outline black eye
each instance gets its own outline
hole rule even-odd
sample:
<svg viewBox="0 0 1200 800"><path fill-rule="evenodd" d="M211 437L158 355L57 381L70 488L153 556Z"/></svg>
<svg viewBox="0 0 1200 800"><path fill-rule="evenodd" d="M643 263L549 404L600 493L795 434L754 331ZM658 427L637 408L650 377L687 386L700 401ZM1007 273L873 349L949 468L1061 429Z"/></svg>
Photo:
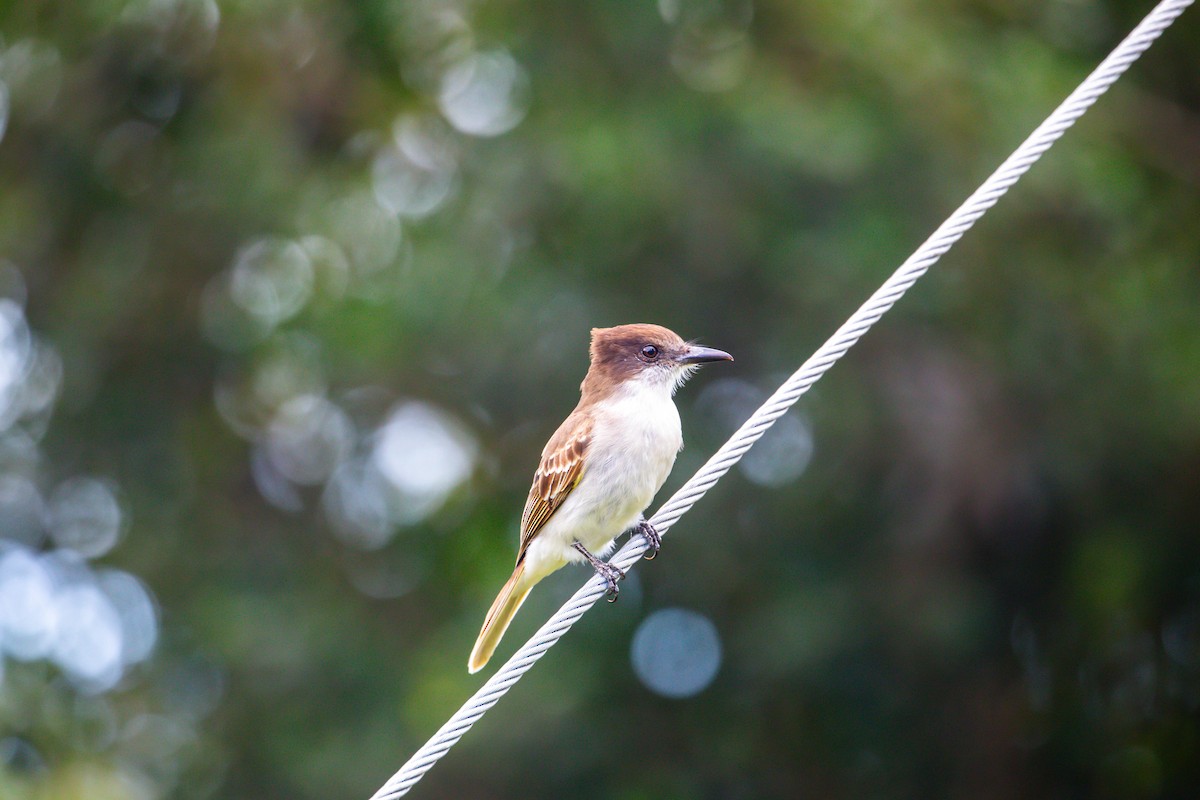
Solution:
<svg viewBox="0 0 1200 800"><path fill-rule="evenodd" d="M658 358L659 354L658 348L653 345L647 344L641 350L641 357L648 361L652 361Z"/></svg>

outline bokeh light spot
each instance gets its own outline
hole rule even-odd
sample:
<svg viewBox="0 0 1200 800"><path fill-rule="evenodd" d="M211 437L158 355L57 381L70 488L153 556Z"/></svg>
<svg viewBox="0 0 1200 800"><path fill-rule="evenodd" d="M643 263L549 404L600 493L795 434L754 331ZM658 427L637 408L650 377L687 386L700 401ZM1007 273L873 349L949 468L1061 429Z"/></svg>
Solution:
<svg viewBox="0 0 1200 800"><path fill-rule="evenodd" d="M98 586L110 602L120 621L121 639L121 660L126 666L146 660L152 653L158 637L158 615L157 606L150 592L137 577L119 570L104 570L96 576Z"/></svg>
<svg viewBox="0 0 1200 800"><path fill-rule="evenodd" d="M109 551L117 542L120 535L122 520L121 510L113 491L106 483L90 478L74 478L60 484L51 495L47 508L47 527L52 538L58 546L70 549L86 558L95 558Z"/></svg>
<svg viewBox="0 0 1200 800"><path fill-rule="evenodd" d="M30 38L14 41L6 50L0 39L0 81L7 85L10 107L25 120L36 121L48 113L54 106L59 96L63 80L63 68L61 55L52 45Z"/></svg>
<svg viewBox="0 0 1200 800"><path fill-rule="evenodd" d="M416 401L403 403L394 410L379 432L374 452L374 460L382 474L401 495L400 523L412 523L424 518L437 509L457 486L468 478L474 466L478 451L477 443L460 423L430 405Z"/></svg>
<svg viewBox="0 0 1200 800"><path fill-rule="evenodd" d="M354 278L360 279L372 276L392 264L400 250L403 233L401 225L395 215L380 205L375 196L364 192L354 194L336 201L324 210L323 228L331 239L339 244L348 257Z"/></svg>
<svg viewBox="0 0 1200 800"><path fill-rule="evenodd" d="M10 414L16 408L32 347L32 336L26 323L23 311L20 306L10 299L4 298L0 300L0 420L7 420L3 427L7 427L11 423Z"/></svg>
<svg viewBox="0 0 1200 800"><path fill-rule="evenodd" d="M768 487L779 487L794 481L806 470L813 454L813 438L807 419L798 412L793 411L777 420L771 430L745 455L739 466L744 475L753 482Z"/></svg>
<svg viewBox="0 0 1200 800"><path fill-rule="evenodd" d="M55 588L50 574L37 557L23 548L12 548L0 555L0 648L15 658L23 660L31 660L46 657L53 646L58 626L57 610L54 601Z"/></svg>
<svg viewBox="0 0 1200 800"><path fill-rule="evenodd" d="M20 410L21 416L27 419L36 415L48 415L54 402L58 397L62 385L63 369L61 357L55 348L35 339L33 353L21 391Z"/></svg>
<svg viewBox="0 0 1200 800"><path fill-rule="evenodd" d="M304 249L313 267L315 291L330 300L338 300L344 296L349 280L350 274L349 263L343 249L335 242L326 237L317 235L311 235L300 238L299 243Z"/></svg>
<svg viewBox="0 0 1200 800"><path fill-rule="evenodd" d="M33 482L22 476L10 474L0 474L0 530L5 538L31 547L38 546L43 536L42 522L43 510L43 501L40 493Z"/></svg>
<svg viewBox="0 0 1200 800"><path fill-rule="evenodd" d="M456 182L456 158L448 142L449 134L444 125L437 125L435 119L407 116L399 118L394 126L392 143L379 151L372 164L372 179L375 196L382 207L398 215L413 218L426 217L441 207L452 195Z"/></svg>
<svg viewBox="0 0 1200 800"><path fill-rule="evenodd" d="M311 262L305 249L293 241L273 238L265 238L256 241L240 250L235 260L230 288L234 302L269 326L273 326L290 318L299 312L309 300L313 290L314 278Z"/></svg>
<svg viewBox="0 0 1200 800"><path fill-rule="evenodd" d="M121 619L106 596L95 585L79 584L65 587L58 592L54 604L57 614L59 626L54 646L54 659L81 689L98 693L112 688L120 678L123 666L121 657L123 643Z"/></svg>
<svg viewBox="0 0 1200 800"><path fill-rule="evenodd" d="M676 699L694 696L710 685L718 672L721 660L721 644L716 628L708 618L694 611L678 608L655 611L640 624L632 639L631 656L633 668L638 678L648 689L663 696Z"/></svg>
<svg viewBox="0 0 1200 800"><path fill-rule="evenodd" d="M443 77L438 99L440 109L448 121L461 132L477 136L495 136L508 132L518 125L524 116L528 102L528 78L522 67L505 50L494 50L471 55L451 67Z"/></svg>
<svg viewBox="0 0 1200 800"><path fill-rule="evenodd" d="M294 484L289 481L277 468L261 443L252 448L250 463L251 474L256 486L263 498L276 507L290 513L298 513L304 509L304 500Z"/></svg>
<svg viewBox="0 0 1200 800"><path fill-rule="evenodd" d="M354 459L340 465L327 483L322 498L323 506L336 534L347 543L365 550L378 549L390 540L394 532L389 507L389 486L369 459Z"/></svg>
<svg viewBox="0 0 1200 800"><path fill-rule="evenodd" d="M353 447L355 434L354 427L347 415L335 404L321 396L304 394L289 399L280 408L267 429L267 452L274 467L285 477L294 483L312 485L323 482L349 453Z"/></svg>

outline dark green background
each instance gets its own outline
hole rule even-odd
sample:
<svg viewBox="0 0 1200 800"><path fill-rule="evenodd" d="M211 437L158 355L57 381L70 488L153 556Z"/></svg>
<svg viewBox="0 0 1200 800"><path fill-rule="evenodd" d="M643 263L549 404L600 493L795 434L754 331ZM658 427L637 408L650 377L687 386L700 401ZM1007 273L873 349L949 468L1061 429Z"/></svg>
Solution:
<svg viewBox="0 0 1200 800"><path fill-rule="evenodd" d="M156 654L99 697L83 695L48 662L6 659L0 697L0 796L22 800L184 798L366 799L482 682L464 669L481 617L512 565L520 509L541 444L575 402L590 327L651 320L736 354L736 364L708 367L678 395L687 445L665 490L672 491L730 434L745 406L723 404L717 382L742 398L773 389L936 227L1152 6L1128 0L695 0L562 2L13 0L0 5L9 120L0 147L0 253L24 278L28 327L62 358L62 384L53 413L19 422L39 451L34 477L44 493L71 476L98 476L114 485L126 522L119 546L93 563L138 575L160 604ZM807 472L771 487L734 470L672 532L659 560L639 566L620 604L596 608L428 775L415 798L1188 798L1200 791L1200 21L1193 9L798 407L815 445ZM321 485L283 486L273 505L252 473L253 454L287 399L307 391L347 410L363 449L392 405L415 399L444 411L478 447L471 475L433 513L390 524L375 550L346 541L323 508ZM693 699L666 700L640 685L630 666L630 638L647 613L679 605L709 617L722 637L723 663L714 683ZM265 322L229 300L229 275L243 246L320 236L326 250L296 311ZM450 195L427 217L395 219L374 203L378 169L399 118L421 120L435 165L454 165ZM440 117L445 74L476 51L518 68L511 130L492 137L462 133ZM574 568L538 587L500 649L506 657L586 576ZM364 575L387 578L382 598L359 591ZM86 736L99 707L114 730ZM245 414L237 431L222 397Z"/></svg>

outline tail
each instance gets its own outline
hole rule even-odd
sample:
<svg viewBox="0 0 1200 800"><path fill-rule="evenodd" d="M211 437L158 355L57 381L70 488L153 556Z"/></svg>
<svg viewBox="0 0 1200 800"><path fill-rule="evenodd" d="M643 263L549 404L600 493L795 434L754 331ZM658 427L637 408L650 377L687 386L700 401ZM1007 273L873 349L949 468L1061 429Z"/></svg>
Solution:
<svg viewBox="0 0 1200 800"><path fill-rule="evenodd" d="M517 566L492 605L486 617L481 631L470 656L468 670L473 674L483 668L488 662L510 623L527 596L533 584L524 580L524 561L522 560Z"/></svg>

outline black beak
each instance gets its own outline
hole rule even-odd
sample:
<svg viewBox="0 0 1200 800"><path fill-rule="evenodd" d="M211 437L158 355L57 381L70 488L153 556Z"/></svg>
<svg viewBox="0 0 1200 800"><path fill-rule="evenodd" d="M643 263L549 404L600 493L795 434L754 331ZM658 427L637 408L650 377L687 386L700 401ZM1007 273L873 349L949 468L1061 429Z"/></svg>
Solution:
<svg viewBox="0 0 1200 800"><path fill-rule="evenodd" d="M685 350L677 359L678 363L685 364L693 364L718 361L734 361L733 357L729 354L720 350L693 345L689 345Z"/></svg>

